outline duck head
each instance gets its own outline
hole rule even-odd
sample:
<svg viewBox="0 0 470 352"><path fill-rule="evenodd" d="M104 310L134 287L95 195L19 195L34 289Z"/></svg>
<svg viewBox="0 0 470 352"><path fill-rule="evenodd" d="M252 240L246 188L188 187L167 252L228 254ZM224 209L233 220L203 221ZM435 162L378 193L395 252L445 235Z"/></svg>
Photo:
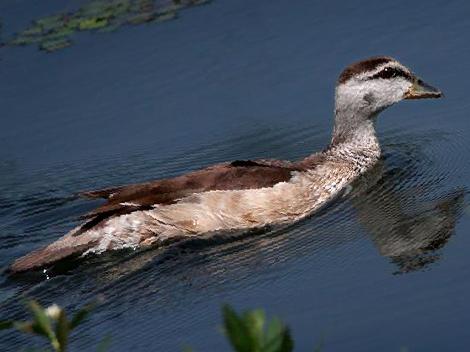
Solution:
<svg viewBox="0 0 470 352"><path fill-rule="evenodd" d="M366 125L370 125L376 116L386 108L404 99L438 98L442 96L441 91L424 82L409 69L391 57L379 56L354 63L347 67L340 75L336 86L335 107L335 127L333 137L333 142L346 139L358 129Z"/></svg>

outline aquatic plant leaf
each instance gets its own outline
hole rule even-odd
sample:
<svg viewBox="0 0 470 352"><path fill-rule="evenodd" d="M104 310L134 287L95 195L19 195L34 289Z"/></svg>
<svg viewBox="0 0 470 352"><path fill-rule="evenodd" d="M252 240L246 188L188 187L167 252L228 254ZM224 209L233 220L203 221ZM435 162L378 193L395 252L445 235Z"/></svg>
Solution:
<svg viewBox="0 0 470 352"><path fill-rule="evenodd" d="M20 46L38 44L39 49L48 53L64 49L72 44L71 37L79 32L89 31L94 32L111 32L128 24L137 25L152 22L163 22L177 17L177 11L188 7L209 4L211 0L164 1L151 0L93 0L72 12L65 12L33 20L28 27L14 35L5 44L9 46ZM59 42L52 42L60 39L64 39Z"/></svg>
<svg viewBox="0 0 470 352"><path fill-rule="evenodd" d="M33 315L34 319L32 326L33 331L41 335L45 336L51 340L55 340L55 335L52 328L51 322L49 318L46 314L44 308L35 301L33 300L28 302L28 306L30 310Z"/></svg>
<svg viewBox="0 0 470 352"><path fill-rule="evenodd" d="M104 27L108 24L108 20L106 19L95 17L97 18L91 18L83 19L79 24L79 29L83 31L84 30L90 30L99 28Z"/></svg>
<svg viewBox="0 0 470 352"><path fill-rule="evenodd" d="M69 324L69 323L66 316L65 310L62 309L59 314L56 325L55 333L61 349L63 351L65 351L67 346L69 333L70 333Z"/></svg>
<svg viewBox="0 0 470 352"><path fill-rule="evenodd" d="M33 323L28 321L24 322L15 322L13 327L19 331L27 333L32 333L32 334L36 333L33 329Z"/></svg>
<svg viewBox="0 0 470 352"><path fill-rule="evenodd" d="M275 319L269 324L268 330L266 336L266 341L263 350L263 352L267 352L276 351L276 352L281 348L282 342L282 325L279 320Z"/></svg>
<svg viewBox="0 0 470 352"><path fill-rule="evenodd" d="M293 341L291 337L289 329L285 326L282 323L279 319L275 318L270 322L266 335L266 342L263 348L262 352L289 352L293 350Z"/></svg>
<svg viewBox="0 0 470 352"><path fill-rule="evenodd" d="M293 351L294 345L294 343L289 329L287 328L286 327L283 333L281 348L280 347L279 352L289 352Z"/></svg>
<svg viewBox="0 0 470 352"><path fill-rule="evenodd" d="M224 326L225 332L228 337L231 344L235 351L240 352L253 352L257 351L256 344L253 340L248 328L245 323L230 306L224 304L223 309L223 314Z"/></svg>
<svg viewBox="0 0 470 352"><path fill-rule="evenodd" d="M264 335L265 315L264 311L259 309L257 310L249 311L244 314L243 317L244 324L246 325L248 331L251 336L252 340L255 344L255 347L258 349L263 345L264 341Z"/></svg>
<svg viewBox="0 0 470 352"><path fill-rule="evenodd" d="M50 53L67 47L71 45L71 41L65 38L59 38L57 39L49 40L45 40L40 43L39 45L39 49Z"/></svg>
<svg viewBox="0 0 470 352"><path fill-rule="evenodd" d="M0 330L2 330L9 329L13 327L15 322L14 321L10 321L4 320L6 321L0 321Z"/></svg>

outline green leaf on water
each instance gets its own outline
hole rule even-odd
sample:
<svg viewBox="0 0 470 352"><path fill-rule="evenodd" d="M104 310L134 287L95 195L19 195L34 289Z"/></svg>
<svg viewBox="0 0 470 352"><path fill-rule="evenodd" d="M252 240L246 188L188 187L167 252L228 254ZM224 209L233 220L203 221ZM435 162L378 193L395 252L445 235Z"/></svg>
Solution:
<svg viewBox="0 0 470 352"><path fill-rule="evenodd" d="M52 328L51 322L49 318L46 314L44 308L37 302L33 300L28 302L28 306L32 314L33 314L34 320L32 327L33 331L38 334L48 337L51 340L55 339L55 335Z"/></svg>
<svg viewBox="0 0 470 352"><path fill-rule="evenodd" d="M65 311L62 309L57 320L56 325L55 333L57 337L57 340L59 344L62 351L65 351L68 343L68 338L70 331L69 327L69 323L67 319Z"/></svg>
<svg viewBox="0 0 470 352"><path fill-rule="evenodd" d="M254 310L244 313L242 319L245 325L250 336L251 341L255 344L251 347L256 350L260 349L264 342L264 335L265 315L262 310L258 309L259 310Z"/></svg>
<svg viewBox="0 0 470 352"><path fill-rule="evenodd" d="M223 306L224 325L225 331L230 341L232 346L236 352L291 352L293 349L293 342L288 328L278 319L273 319L269 324L267 330L265 329L266 321L265 313L261 310L256 310L248 311L239 316L229 305Z"/></svg>
<svg viewBox="0 0 470 352"><path fill-rule="evenodd" d="M231 344L235 351L240 352L252 352L256 351L255 346L256 345L251 336L247 327L244 322L230 306L226 305L223 308L223 316L225 332L228 337Z"/></svg>
<svg viewBox="0 0 470 352"><path fill-rule="evenodd" d="M6 321L0 321L0 330L9 329L13 327L15 322L14 321L10 321L4 320Z"/></svg>
<svg viewBox="0 0 470 352"><path fill-rule="evenodd" d="M53 329L51 320L47 314L45 310L38 302L32 300L27 303L29 308L33 315L34 319L32 325L32 331L37 334L44 336L48 339L55 351L62 352L60 344ZM23 327L26 328L27 326Z"/></svg>
<svg viewBox="0 0 470 352"><path fill-rule="evenodd" d="M34 334L35 332L33 329L33 322L27 321L25 322L15 322L14 324L14 328L15 328L19 331L26 333L29 333Z"/></svg>
<svg viewBox="0 0 470 352"><path fill-rule="evenodd" d="M284 326L280 320L275 317L270 323L267 330L266 337L266 342L263 349L263 352L289 352L293 350L293 342L291 337L288 328Z"/></svg>

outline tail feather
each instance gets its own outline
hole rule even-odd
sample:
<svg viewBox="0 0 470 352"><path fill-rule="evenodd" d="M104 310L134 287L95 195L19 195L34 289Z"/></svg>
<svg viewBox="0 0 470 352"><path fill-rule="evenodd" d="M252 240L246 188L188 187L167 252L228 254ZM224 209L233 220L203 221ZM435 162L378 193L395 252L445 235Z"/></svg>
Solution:
<svg viewBox="0 0 470 352"><path fill-rule="evenodd" d="M55 242L45 247L33 251L24 256L17 259L13 262L9 268L10 273L17 273L41 268L52 264L65 258L82 254L96 244L96 240L85 234L80 235L82 236L75 237L67 235Z"/></svg>

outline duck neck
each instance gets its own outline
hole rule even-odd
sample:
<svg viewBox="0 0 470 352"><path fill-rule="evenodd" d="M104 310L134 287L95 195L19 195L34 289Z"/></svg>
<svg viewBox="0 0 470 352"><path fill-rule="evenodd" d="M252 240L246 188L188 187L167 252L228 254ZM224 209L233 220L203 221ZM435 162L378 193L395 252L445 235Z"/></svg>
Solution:
<svg viewBox="0 0 470 352"><path fill-rule="evenodd" d="M348 115L343 109L335 109L335 124L330 145L330 149L338 150L344 150L348 151L348 154L366 154L378 159L380 155L380 147L378 139L376 135L375 126L375 119L377 114L369 116L362 116L359 114Z"/></svg>

